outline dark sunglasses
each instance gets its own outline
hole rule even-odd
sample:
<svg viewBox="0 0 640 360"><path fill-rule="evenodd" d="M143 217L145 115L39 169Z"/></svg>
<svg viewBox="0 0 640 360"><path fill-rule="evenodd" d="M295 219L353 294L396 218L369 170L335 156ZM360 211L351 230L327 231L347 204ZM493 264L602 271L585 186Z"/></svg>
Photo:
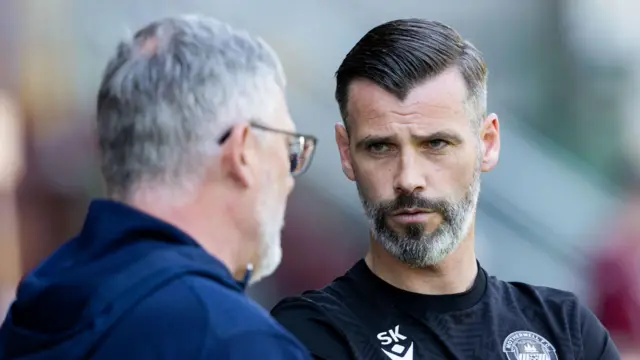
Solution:
<svg viewBox="0 0 640 360"><path fill-rule="evenodd" d="M315 136L296 133L286 131L272 128L254 122L250 122L250 127L283 135L288 136L289 151L290 171L292 176L296 177L303 174L310 166L316 147L318 140ZM220 146L226 141L232 132L232 127L222 135L218 142Z"/></svg>

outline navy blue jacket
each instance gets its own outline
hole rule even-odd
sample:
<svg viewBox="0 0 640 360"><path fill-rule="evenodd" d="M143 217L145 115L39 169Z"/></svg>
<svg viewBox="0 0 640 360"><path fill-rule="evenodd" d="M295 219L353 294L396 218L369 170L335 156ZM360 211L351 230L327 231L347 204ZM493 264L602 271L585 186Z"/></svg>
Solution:
<svg viewBox="0 0 640 360"><path fill-rule="evenodd" d="M23 279L18 288L17 296L0 330L0 359L40 360L113 359L119 360L136 359L310 359L306 349L245 294L243 284L236 282L223 264L207 253L190 237L175 227L120 203L97 199L91 205L81 233L65 244Z"/></svg>

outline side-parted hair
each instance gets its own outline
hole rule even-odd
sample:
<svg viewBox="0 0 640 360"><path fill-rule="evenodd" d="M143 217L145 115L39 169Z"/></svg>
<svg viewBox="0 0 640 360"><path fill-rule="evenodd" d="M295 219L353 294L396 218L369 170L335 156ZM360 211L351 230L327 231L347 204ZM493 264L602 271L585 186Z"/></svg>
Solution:
<svg viewBox="0 0 640 360"><path fill-rule="evenodd" d="M402 101L414 87L454 66L459 69L466 83L468 91L468 104L475 124L480 124L486 112L486 90L487 70L485 62L481 54L470 42L466 41L452 28L439 22L413 18L396 20L379 25L367 32L347 54L335 74L336 80L335 98L338 104L344 122L348 129L348 112L349 86L354 80L361 79L369 80Z"/></svg>

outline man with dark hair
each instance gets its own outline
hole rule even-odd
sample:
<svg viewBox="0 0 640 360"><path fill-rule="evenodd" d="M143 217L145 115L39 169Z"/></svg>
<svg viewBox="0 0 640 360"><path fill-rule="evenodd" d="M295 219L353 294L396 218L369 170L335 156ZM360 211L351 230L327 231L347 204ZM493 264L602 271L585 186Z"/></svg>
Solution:
<svg viewBox="0 0 640 360"><path fill-rule="evenodd" d="M356 183L363 206L371 225L370 248L367 254L346 273L324 288L283 300L272 311L272 315L301 340L318 359L555 359L618 359L619 355L607 332L592 313L571 293L519 283L507 283L489 276L477 262L474 250L474 226L481 172L491 171L498 162L500 148L499 123L496 114L486 114L486 66L478 50L449 27L437 22L415 19L390 21L369 31L348 54L337 71L336 97L344 122L336 125L335 132L343 170L348 178Z"/></svg>

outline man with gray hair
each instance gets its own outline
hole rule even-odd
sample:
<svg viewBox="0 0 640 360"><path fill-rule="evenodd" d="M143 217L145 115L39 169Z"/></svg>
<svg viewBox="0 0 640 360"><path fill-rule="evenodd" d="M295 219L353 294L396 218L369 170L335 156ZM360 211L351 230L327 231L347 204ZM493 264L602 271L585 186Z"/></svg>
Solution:
<svg viewBox="0 0 640 360"><path fill-rule="evenodd" d="M131 40L120 44L105 71L98 97L97 119L102 171L109 199L91 202L83 229L23 279L0 333L0 359L51 359L308 359L305 348L244 293L245 286L273 273L281 259L280 233L283 223L286 200L293 186L293 178L306 170L314 153L316 138L296 133L284 97L285 80L279 59L265 42L217 21L192 15L155 21L137 32Z"/></svg>
<svg viewBox="0 0 640 360"><path fill-rule="evenodd" d="M486 65L479 51L448 25L422 19L400 19L381 24L368 32L348 53L336 73L336 98L344 123L336 124L335 135L343 171L347 178L355 182L370 226L370 247L368 253L347 272L325 288L284 300L271 313L304 343L317 359L548 359L616 360L619 356L607 332L591 312L572 293L519 283L504 282L489 276L477 261L474 249L474 228L481 173L490 171L497 165L500 151L500 128L497 116L486 111Z"/></svg>

